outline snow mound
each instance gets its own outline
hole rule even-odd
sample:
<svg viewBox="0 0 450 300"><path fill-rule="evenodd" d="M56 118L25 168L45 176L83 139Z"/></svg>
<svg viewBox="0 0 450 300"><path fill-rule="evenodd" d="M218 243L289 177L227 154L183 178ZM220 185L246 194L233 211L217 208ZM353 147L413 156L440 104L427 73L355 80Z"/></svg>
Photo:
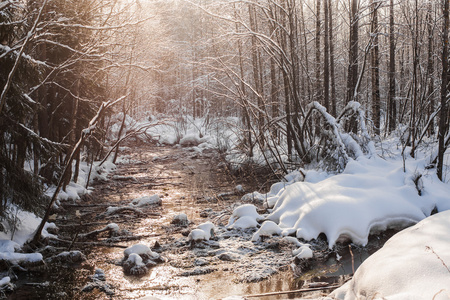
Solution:
<svg viewBox="0 0 450 300"><path fill-rule="evenodd" d="M154 194L156 195L148 196L144 196L140 198L133 199L130 205L133 206L137 207L141 207L149 205L160 205L162 201L161 200L159 196L160 195Z"/></svg>
<svg viewBox="0 0 450 300"><path fill-rule="evenodd" d="M312 258L313 256L313 252L311 248L307 244L303 245L297 249L293 250L293 256L294 256L299 259L303 259Z"/></svg>
<svg viewBox="0 0 450 300"><path fill-rule="evenodd" d="M199 134L197 133L189 133L180 139L180 140L179 144L182 146L197 146L203 143L203 139L199 137Z"/></svg>
<svg viewBox="0 0 450 300"><path fill-rule="evenodd" d="M333 292L330 296L335 298L348 300L359 299L450 299L450 251L450 211L445 211L432 216L411 227L396 234L378 251L367 259L356 271L353 279L340 288Z"/></svg>
<svg viewBox="0 0 450 300"><path fill-rule="evenodd" d="M259 229L259 230L255 232L252 238L252 241L257 241L263 236L271 236L275 234L278 235L280 234L282 230L281 229L275 222L271 221L265 221Z"/></svg>
<svg viewBox="0 0 450 300"><path fill-rule="evenodd" d="M190 223L189 222L187 215L184 213L180 213L182 214L175 215L170 223L173 224L181 226L186 226Z"/></svg>
<svg viewBox="0 0 450 300"><path fill-rule="evenodd" d="M142 257L135 253L131 253L123 264L123 268L125 273L127 274L134 275L143 275L147 273L148 269L144 263Z"/></svg>
<svg viewBox="0 0 450 300"><path fill-rule="evenodd" d="M400 162L390 162L377 158L361 158L356 161L351 159L342 174L326 178L316 183L306 182L295 182L279 190L278 194L274 196L274 204L272 213L266 218L277 223L283 230L283 234L296 233L297 238L308 240L317 238L321 232L327 236L330 249L341 238L351 239L354 243L366 245L370 231L383 230L390 227L404 227L418 222L430 214L433 208L448 201L448 193L437 193L427 189L420 197L414 183L415 173L408 169L404 172Z"/></svg>
<svg viewBox="0 0 450 300"><path fill-rule="evenodd" d="M140 256L144 259L159 259L160 255L158 253L154 252L147 246L143 244L136 244L132 246L131 246L124 250L125 259L126 258L127 258L132 254L136 254Z"/></svg>
<svg viewBox="0 0 450 300"><path fill-rule="evenodd" d="M258 223L256 219L254 217L250 216L242 216L244 217L240 217L239 219L229 226L226 228L242 229L253 228L257 227Z"/></svg>
<svg viewBox="0 0 450 300"><path fill-rule="evenodd" d="M209 221L196 226L198 227L189 233L188 238L190 241L194 241L209 240L214 234L215 228L214 224Z"/></svg>
<svg viewBox="0 0 450 300"><path fill-rule="evenodd" d="M243 228L256 227L258 221L263 220L263 217L258 214L255 206L251 204L244 204L234 209L232 215L229 220L227 228ZM255 224L252 226L250 225Z"/></svg>

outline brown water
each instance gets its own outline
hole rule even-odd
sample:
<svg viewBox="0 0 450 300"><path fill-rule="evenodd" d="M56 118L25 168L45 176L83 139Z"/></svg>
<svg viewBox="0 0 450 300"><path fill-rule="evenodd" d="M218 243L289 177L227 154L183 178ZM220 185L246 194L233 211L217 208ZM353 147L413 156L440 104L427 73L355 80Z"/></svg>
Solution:
<svg viewBox="0 0 450 300"><path fill-rule="evenodd" d="M234 193L236 184L241 184L246 191L267 191L272 181L257 170L236 176L229 173L226 167L222 167L220 156L212 150L202 153L174 147L156 147L146 145L133 149L125 149L122 154L126 156L113 174L117 179L96 184L94 192L80 204L90 206L66 207L67 211L56 220L61 229L61 235L70 240L76 235L104 227L108 223L116 222L121 229L125 229L136 235L147 236L138 240L118 242L123 247L139 243L153 246L155 242L170 246L161 253L168 261L153 268L145 276L126 276L118 263L123 257L123 248L115 247L92 247L76 244L72 250L77 248L86 253L87 261L79 265L52 267L20 277L15 293L9 295L8 299L135 299L150 295L163 299L218 299L235 295L250 295L299 289L306 283L316 281L326 281L332 283L342 283L352 271L352 258L344 252L341 262L330 259L296 280L291 270L289 253L257 249L250 255L241 257L242 261L223 261L207 255L208 266L215 271L206 275L180 276L182 272L193 269L192 261L200 257L197 252L174 242L183 240L182 229L169 224L174 216L184 212L195 225L211 219L216 225L226 224L232 211L231 205L240 201L242 194ZM106 205L115 206L127 205L133 199L158 193L162 198L162 206L145 209L146 217L137 217L133 212L107 218L99 217L106 210ZM252 258L262 265L278 261L273 268L280 268L279 272L260 282L242 282L242 276L251 265ZM96 289L88 294L79 290L90 281L96 267L105 270L107 282L115 293L112 297ZM230 249L241 244L250 248L254 246L249 242L232 238L218 242L219 249ZM354 248L353 262L358 266L368 255L371 250ZM298 293L256 298L261 299L290 299L304 295ZM214 213L205 218L199 215L206 209ZM310 297L322 295L320 291L305 295ZM79 223L102 223L97 225L83 226ZM75 216L77 209L81 219ZM100 241L106 237L99 236Z"/></svg>

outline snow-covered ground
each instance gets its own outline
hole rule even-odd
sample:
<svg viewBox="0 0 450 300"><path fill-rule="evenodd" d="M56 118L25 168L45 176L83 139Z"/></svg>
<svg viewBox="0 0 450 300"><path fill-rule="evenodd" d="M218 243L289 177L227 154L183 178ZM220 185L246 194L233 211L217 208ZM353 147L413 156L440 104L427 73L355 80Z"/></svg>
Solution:
<svg viewBox="0 0 450 300"><path fill-rule="evenodd" d="M368 299L387 297L391 299L411 299L413 293L419 299L450 299L450 293L447 289L450 284L450 258L445 250L450 246L450 211L450 172L448 164L444 171L444 183L437 178L435 169L429 169L431 148L418 151L415 158L411 158L407 148L403 155L398 140L390 139L377 146L377 154L371 157L361 156L355 160L350 159L342 174L333 174L314 169L303 169L287 175L284 181L274 184L268 194L252 193L243 196L242 202L256 201L267 208L267 214L258 214L256 207L248 204L235 209L227 227L231 229L256 229L249 241L258 243L261 237L276 235L284 236L289 239L297 239L297 248L292 254L300 259L313 257L314 253L306 242L315 239L322 233L327 237L330 250L340 241L349 240L356 244L366 245L369 234L392 228L401 229L419 223L398 234L358 269L353 280L330 296L342 299L354 299L362 296L364 291ZM243 161L243 155L234 148L239 142L232 127L207 125L204 119L187 119L182 128L175 121L162 123L153 120L154 125L145 133L160 144L188 146L199 153L209 148L220 148L228 152L227 158L231 164ZM17 216L21 223L12 238L12 230L8 234L0 231L0 258L12 261L19 259L40 259L35 256L24 258L15 253L33 233L40 220L32 214L18 212ZM89 166L82 163L78 183L70 183L65 192L60 193L59 200L76 199L82 194L88 192L85 188ZM96 177L105 177L115 166L107 162L101 166L94 164L92 179ZM191 240L209 239L212 227L194 229ZM130 118L127 122L128 130L147 124L136 122ZM139 206L156 199L135 199L134 206ZM254 161L263 161L262 154L255 151ZM118 128L114 127L110 136L117 134ZM449 161L450 151L446 152L446 161ZM380 264L386 264L386 268L379 269ZM51 194L53 190L49 188L46 193ZM441 212L431 217L432 212ZM6 277L2 281L9 283Z"/></svg>
<svg viewBox="0 0 450 300"><path fill-rule="evenodd" d="M411 227L396 234L381 249L371 256L359 267L351 281L332 293L329 297L348 300L355 299L450 299L450 211L445 211L432 216Z"/></svg>

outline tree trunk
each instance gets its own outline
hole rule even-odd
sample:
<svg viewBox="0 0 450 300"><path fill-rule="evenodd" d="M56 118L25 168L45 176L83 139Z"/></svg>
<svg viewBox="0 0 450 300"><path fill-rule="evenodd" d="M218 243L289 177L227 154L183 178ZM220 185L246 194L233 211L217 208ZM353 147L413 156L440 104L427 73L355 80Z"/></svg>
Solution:
<svg viewBox="0 0 450 300"><path fill-rule="evenodd" d="M410 154L414 159L415 155L415 151L416 147L415 143L417 126L416 121L417 102L418 94L418 76L417 71L418 73L419 47L418 43L419 33L419 26L418 17L419 19L418 10L418 0L415 0L415 17L414 22L413 45L413 98L411 104L411 111L410 126L411 136L410 134L411 140L411 150Z"/></svg>
<svg viewBox="0 0 450 300"><path fill-rule="evenodd" d="M324 90L324 105L328 113L330 109L329 104L329 81L330 77L329 70L329 22L328 17L329 19L328 13L329 15L328 7L329 9L329 3L327 3L331 0L324 0L324 86L323 84Z"/></svg>
<svg viewBox="0 0 450 300"><path fill-rule="evenodd" d="M315 94L315 98L314 100L319 102L323 104L322 95L322 87L320 83L320 71L321 67L320 58L320 43L321 23L320 16L321 2L320 0L316 0L316 22L315 45L315 71L316 73L315 78L316 82L315 89L316 87Z"/></svg>
<svg viewBox="0 0 450 300"><path fill-rule="evenodd" d="M434 34L433 23L432 10L433 6L432 5L432 1L428 1L427 16L428 40L427 67L427 82L428 80L427 89L427 94L426 98L429 102L427 114L429 119L436 108L436 99L434 91L434 67L433 46ZM435 130L435 122L433 118L429 127L429 134L434 136Z"/></svg>
<svg viewBox="0 0 450 300"><path fill-rule="evenodd" d="M347 103L351 101L355 101L358 99L355 99L358 76L358 28L359 24L358 5L358 0L351 0L350 23L350 27L349 50L349 64L348 68L347 89ZM352 118L349 124L347 130L356 133L357 129L356 122L356 118Z"/></svg>
<svg viewBox="0 0 450 300"><path fill-rule="evenodd" d="M252 60L252 64L254 80L257 102L259 110L257 114L258 116L258 128L259 134L262 134L262 130L264 125L264 116L262 112L264 111L263 92L260 72L261 68L261 60L259 50L258 51L257 39L255 35L252 35L251 39L252 47L251 54ZM250 27L253 32L258 32L257 21L256 10L253 4L249 4L249 15ZM258 141L262 147L264 141L261 139Z"/></svg>
<svg viewBox="0 0 450 300"><path fill-rule="evenodd" d="M447 105L446 105L449 89L448 85L449 81L448 75L449 69L448 57L449 51L449 43L448 39L449 31L449 0L443 0L443 15L444 19L443 28L443 34L442 38L443 42L442 55L442 74L441 97L441 108L439 124L438 139L438 153L437 174L438 178L443 182L443 170L444 154L446 150L444 140L447 129Z"/></svg>
<svg viewBox="0 0 450 300"><path fill-rule="evenodd" d="M334 54L333 31L333 27L332 4L333 0L327 0L328 4L328 16L329 26L328 24L329 32L328 36L329 38L329 56L331 87L331 113L335 118L337 115L336 92L336 87L334 59Z"/></svg>
<svg viewBox="0 0 450 300"><path fill-rule="evenodd" d="M388 104L388 124L389 132L395 131L396 125L397 109L395 97L396 97L395 74L395 46L394 23L394 0L390 0L389 27L389 79Z"/></svg>
<svg viewBox="0 0 450 300"><path fill-rule="evenodd" d="M371 74L372 96L372 117L374 124L374 133L379 136L380 133L380 96L379 81L380 83L379 74L379 57L378 34L378 18L377 14L378 6L378 2L371 0L372 12L372 17L371 32L372 36L371 59Z"/></svg>

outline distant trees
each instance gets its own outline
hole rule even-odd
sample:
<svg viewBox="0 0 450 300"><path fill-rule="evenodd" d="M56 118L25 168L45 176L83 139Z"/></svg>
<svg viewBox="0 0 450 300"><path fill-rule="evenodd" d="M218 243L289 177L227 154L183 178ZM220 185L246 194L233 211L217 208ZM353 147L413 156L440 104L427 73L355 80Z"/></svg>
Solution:
<svg viewBox="0 0 450 300"><path fill-rule="evenodd" d="M440 108L433 105L442 82L436 75L442 68L440 54L443 48L436 40L443 23L441 4L431 1L399 0L352 0L337 2L325 0L266 0L254 2L235 1L232 5L225 1L187 1L205 18L215 19L214 32L195 43L214 42L213 46L202 52L203 59L197 58L206 73L212 74L208 89L222 101L235 101L240 110L227 110L226 115L243 115L243 144L253 149L255 140L260 151L277 156L275 164L279 166L283 155L300 164L315 160L323 160L325 145L321 130L312 124L320 121L316 118L307 118L306 107L313 101L320 102L331 116L339 118L347 104L356 101L361 104L370 135L374 136L396 132L402 135L406 145L411 146L411 157L426 137L437 140L433 125L438 116L437 112ZM344 126L363 145L361 118L355 115L345 115L348 125ZM277 144L272 144L269 132L277 132ZM445 121L444 131L448 133L448 121ZM217 107L212 100L211 108Z"/></svg>

